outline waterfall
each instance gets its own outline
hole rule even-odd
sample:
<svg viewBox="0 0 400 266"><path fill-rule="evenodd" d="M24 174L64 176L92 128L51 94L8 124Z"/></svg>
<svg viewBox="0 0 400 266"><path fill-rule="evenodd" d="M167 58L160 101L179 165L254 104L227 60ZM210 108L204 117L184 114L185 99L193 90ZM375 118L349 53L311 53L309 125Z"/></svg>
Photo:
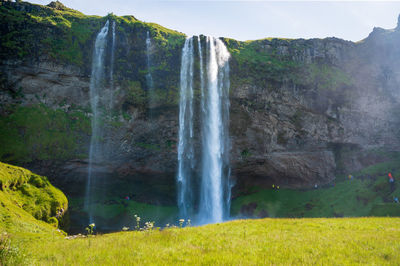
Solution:
<svg viewBox="0 0 400 266"><path fill-rule="evenodd" d="M206 71L207 83L207 92L203 95L204 103L203 122L202 165L202 173L199 212L199 217L201 221L206 223L213 222L222 222L226 215L229 207L226 203L229 202L226 198L229 194L230 189L228 182L229 154L229 134L228 130L229 112L229 99L228 95L229 85L229 65L228 63L230 55L227 49L221 40L213 37L207 37L207 67Z"/></svg>
<svg viewBox="0 0 400 266"><path fill-rule="evenodd" d="M90 82L90 102L93 116L91 121L92 133L89 154L89 162L87 183L85 199L85 208L89 214L89 222L93 221L91 205L93 201L92 189L93 177L93 163L101 161L102 157L101 144L102 133L100 129L101 103L101 97L104 89L105 71L105 57L109 27L109 21L107 21L96 37L92 61L92 70Z"/></svg>
<svg viewBox="0 0 400 266"><path fill-rule="evenodd" d="M152 107L153 109L155 104L154 101L154 86L152 74L151 65L151 60L152 44L150 36L149 31L147 31L146 42L146 59L147 67L146 82L148 90L148 94L149 114L151 120L153 118L153 114Z"/></svg>
<svg viewBox="0 0 400 266"><path fill-rule="evenodd" d="M150 35L148 31L147 30L146 45L147 69L146 80L148 88L151 89L153 88L153 80L151 72L151 62L150 55L152 46L151 41Z"/></svg>
<svg viewBox="0 0 400 266"><path fill-rule="evenodd" d="M110 94L110 99L109 104L110 102L109 108L112 109L113 105L113 100L114 94L113 96L114 88L114 77L113 79L114 71L115 52L115 41L116 43L115 36L115 31L116 25L115 21L113 21L112 26L112 44L111 51L110 70L110 89L111 87Z"/></svg>
<svg viewBox="0 0 400 266"><path fill-rule="evenodd" d="M178 155L178 173L177 177L178 189L178 206L182 217L188 218L188 215L192 215L193 203L193 195L191 187L192 185L192 174L194 165L193 144L193 67L194 63L193 46L193 38L188 38L185 42L182 52L180 82L179 122L179 132Z"/></svg>
<svg viewBox="0 0 400 266"><path fill-rule="evenodd" d="M195 213L193 202L198 202L196 217L199 223L207 223L220 222L229 216L230 196L230 190L229 177L230 173L229 160L229 151L230 147L229 134L229 61L230 55L224 43L219 39L211 37L206 37L205 58L203 54L202 39L198 37L199 74L200 84L200 124L201 156L199 169L195 170L197 159L193 149L193 143L195 139L193 135L193 123L194 119L193 112L193 63L194 59L193 38L187 39L182 52L179 129L178 164L178 204L183 218ZM197 174L200 179L200 192L193 187L193 180Z"/></svg>

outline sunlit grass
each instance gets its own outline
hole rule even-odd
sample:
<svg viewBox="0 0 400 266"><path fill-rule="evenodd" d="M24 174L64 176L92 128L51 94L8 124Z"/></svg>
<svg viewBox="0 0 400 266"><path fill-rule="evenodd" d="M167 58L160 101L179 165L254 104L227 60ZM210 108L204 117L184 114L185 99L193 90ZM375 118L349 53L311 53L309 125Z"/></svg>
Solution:
<svg viewBox="0 0 400 266"><path fill-rule="evenodd" d="M47 239L27 243L26 248L28 255L36 265L44 265L55 264L59 265L84 264L107 265L134 265L154 264L169 265L173 264L232 265L287 264L374 264L379 265L398 264L400 260L400 218L341 218L339 219L283 219L239 220L226 223L180 229L168 229L161 231L139 232L124 232L98 236L91 238L89 248L89 239L66 240L61 238Z"/></svg>

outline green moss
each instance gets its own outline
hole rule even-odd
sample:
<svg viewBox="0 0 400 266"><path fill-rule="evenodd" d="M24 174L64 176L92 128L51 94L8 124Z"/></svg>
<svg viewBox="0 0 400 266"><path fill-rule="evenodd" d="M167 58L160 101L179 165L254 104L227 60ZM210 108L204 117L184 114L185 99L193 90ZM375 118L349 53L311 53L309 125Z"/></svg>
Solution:
<svg viewBox="0 0 400 266"><path fill-rule="evenodd" d="M274 82L282 82L290 80L295 80L297 77L297 73L300 67L299 63L294 61L289 57L280 55L275 48L266 49L262 43L264 40L241 42L230 39L224 39L228 49L231 54L233 59L241 70L241 72L231 78L232 82L235 84L256 84L264 86L268 86L269 83Z"/></svg>
<svg viewBox="0 0 400 266"><path fill-rule="evenodd" d="M9 162L29 162L33 160L64 159L74 158L75 154L81 149L80 144L84 136L89 135L91 130L90 121L82 111L74 111L67 113L62 110L54 110L42 105L34 105L32 106L20 106L11 110L11 114L0 117L0 159Z"/></svg>
<svg viewBox="0 0 400 266"><path fill-rule="evenodd" d="M0 162L0 180L1 184L0 197L0 203L2 206L0 209L0 229L5 230L17 231L25 227L29 224L36 224L26 231L34 230L38 227L44 227L41 223L36 222L34 218L48 222L54 225L58 222L57 218L59 213L66 211L68 207L68 201L64 194L59 190L51 185L47 178L34 174L28 170L23 168L14 166ZM18 216L21 220L18 222Z"/></svg>
<svg viewBox="0 0 400 266"><path fill-rule="evenodd" d="M303 69L304 79L297 81L300 83L304 83L304 85L308 85L323 90L328 90L336 92L344 87L348 87L352 85L352 80L350 76L342 70L336 67L323 64L318 64L314 63L312 64L305 65Z"/></svg>
<svg viewBox="0 0 400 266"><path fill-rule="evenodd" d="M139 106L142 107L147 103L148 99L147 100L147 95L143 89L142 88L140 82L136 81L127 81L124 85L124 89L126 92L126 102L135 106Z"/></svg>

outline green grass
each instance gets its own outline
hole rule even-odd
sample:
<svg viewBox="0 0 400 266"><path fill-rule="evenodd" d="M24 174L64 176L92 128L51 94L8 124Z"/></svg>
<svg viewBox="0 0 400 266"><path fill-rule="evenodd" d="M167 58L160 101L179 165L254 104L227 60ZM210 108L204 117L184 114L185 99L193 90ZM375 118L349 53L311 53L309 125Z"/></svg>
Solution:
<svg viewBox="0 0 400 266"><path fill-rule="evenodd" d="M60 208L67 208L66 199L62 192L51 186L47 179L22 168L0 163L0 178L1 182L0 199L0 232L7 232L10 237L12 251L5 259L0 255L0 263L7 263L37 265L81 265L85 264L114 265L194 264L211 265L305 264L361 264L392 265L400 263L399 243L400 231L400 218L317 218L241 220L198 227L174 228L140 232L134 231L122 232L77 239L67 239L53 226L34 217L49 221ZM139 214L151 211L148 205L129 201L127 208ZM375 215L387 215L387 210L398 210L398 205L387 203L383 206L375 205L375 209L381 212ZM394 164L375 165L368 171L378 173L381 168L393 166ZM346 194L346 187L339 188L335 195ZM44 216L37 216L37 210L48 214ZM360 184L354 183L350 187L359 189ZM288 191L273 191L285 195ZM286 196L296 198L295 194L286 194ZM141 226L147 220L142 216ZM284 197L280 197L281 203L285 204ZM363 182L355 179L347 182Z"/></svg>
<svg viewBox="0 0 400 266"><path fill-rule="evenodd" d="M392 172L395 177L400 175L400 159L395 156L393 160L373 165L353 174L354 179L350 180L343 176L337 178L336 182L322 188L305 190L277 189L256 189L254 193L240 196L233 200L231 212L233 216L253 216L258 217L262 216L275 217L357 217L381 214L377 210L378 206L384 206L393 202L394 197L400 197L400 186L398 180L395 191L391 192L387 176L387 172ZM246 215L246 206L253 205L254 212ZM398 211L391 211L390 214L395 214L400 215Z"/></svg>
<svg viewBox="0 0 400 266"><path fill-rule="evenodd" d="M60 218L59 213L64 214L68 207L67 199L61 191L51 185L46 177L39 176L23 168L5 164L0 162L0 261L0 265L19 265L29 263L25 259L24 245L33 241L39 241L44 237L58 237L62 236L62 232L56 230Z"/></svg>
<svg viewBox="0 0 400 266"><path fill-rule="evenodd" d="M58 237L54 238L46 238L28 243L24 246L30 261L37 265L166 265L183 264L206 265L250 265L273 264L327 264L334 265L361 264L392 265L400 263L400 244L398 240L400 236L400 218L343 218L341 219L283 219L239 220L226 223L180 229L166 229L162 231L140 232L123 232L96 236L89 239L66 240Z"/></svg>
<svg viewBox="0 0 400 266"><path fill-rule="evenodd" d="M235 77L232 77L234 82L245 83L264 82L263 79L267 78L274 81L280 82L289 79L295 79L296 74L300 64L287 57L278 55L276 49L271 50L267 50L259 43L263 40L241 42L231 39L225 39L227 47L233 58L238 64L241 69L245 69L245 72L237 81Z"/></svg>

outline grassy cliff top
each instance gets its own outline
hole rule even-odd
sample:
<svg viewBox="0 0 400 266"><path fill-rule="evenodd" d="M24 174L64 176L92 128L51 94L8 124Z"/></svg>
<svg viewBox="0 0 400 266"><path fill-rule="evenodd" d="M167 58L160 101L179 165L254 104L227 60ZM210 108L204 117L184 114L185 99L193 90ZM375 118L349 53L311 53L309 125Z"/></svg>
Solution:
<svg viewBox="0 0 400 266"><path fill-rule="evenodd" d="M0 27L0 60L36 58L47 56L59 62L71 63L78 66L83 66L88 60L95 37L107 20L116 21L118 32L125 33L144 32L148 31L153 39L165 45L174 46L181 43L186 36L182 33L171 30L154 23L148 23L140 21L132 16L116 16L111 13L104 17L90 15L86 15L78 11L66 7L58 1L53 2L46 6L24 2L0 2L0 20L3 24Z"/></svg>

